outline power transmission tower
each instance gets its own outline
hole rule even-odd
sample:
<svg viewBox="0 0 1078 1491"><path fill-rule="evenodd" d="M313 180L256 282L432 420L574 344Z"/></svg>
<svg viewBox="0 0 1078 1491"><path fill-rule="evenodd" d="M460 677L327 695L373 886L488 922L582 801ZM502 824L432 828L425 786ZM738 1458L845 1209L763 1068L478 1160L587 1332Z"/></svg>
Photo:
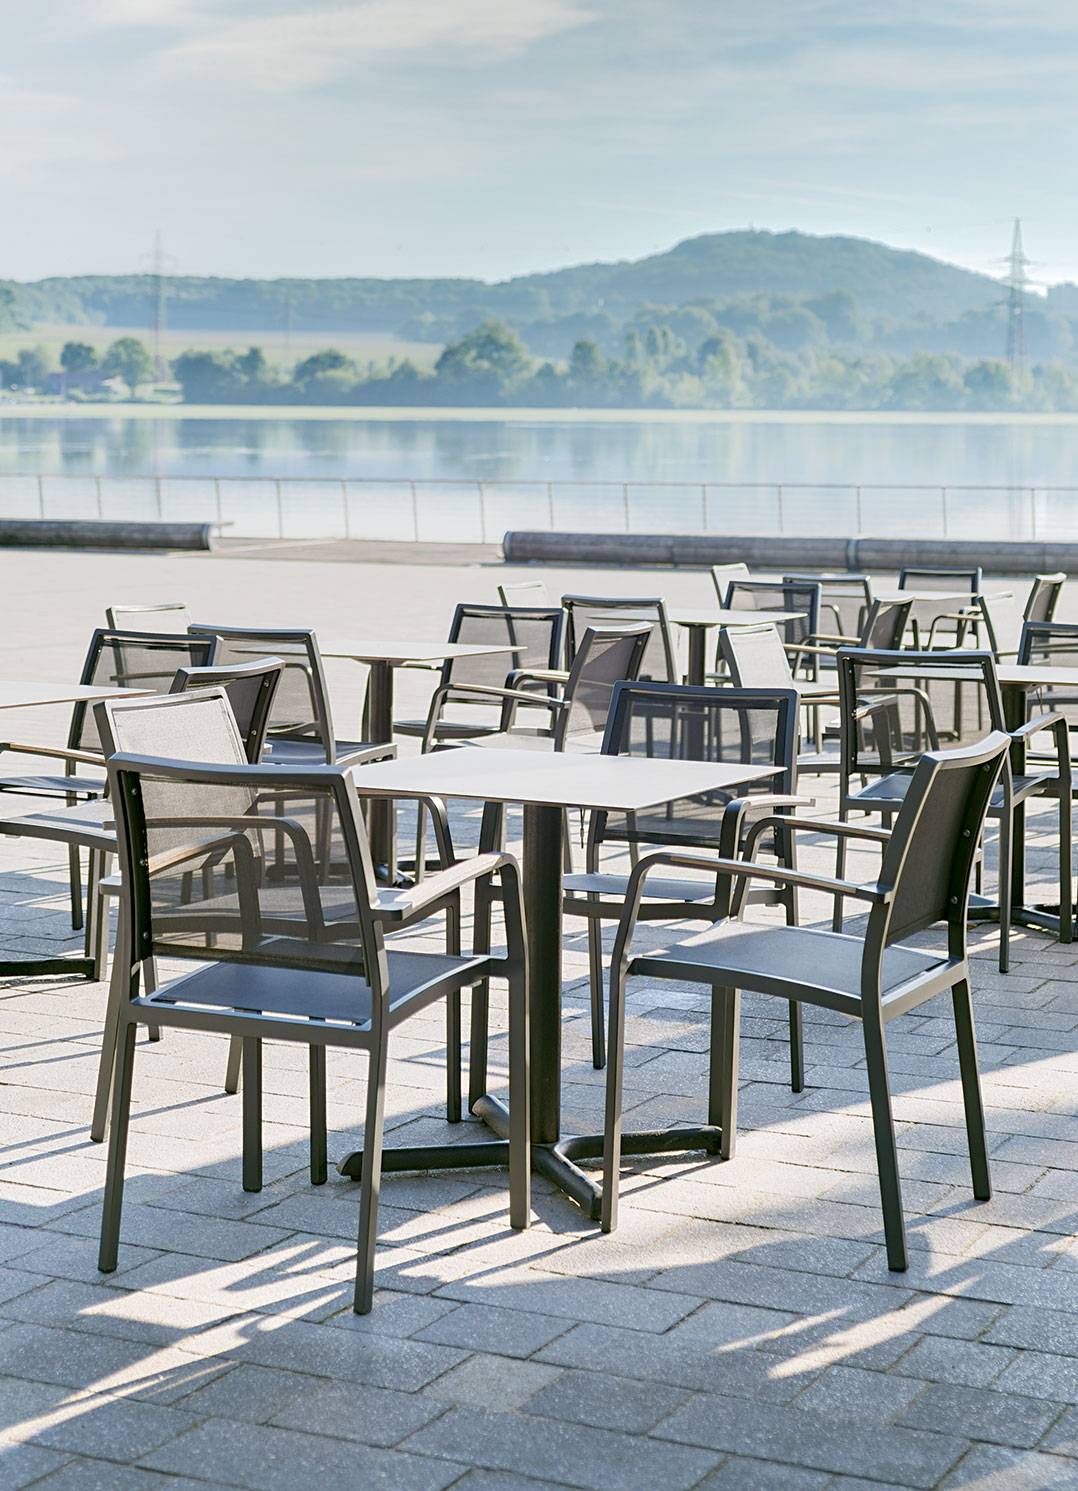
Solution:
<svg viewBox="0 0 1078 1491"><path fill-rule="evenodd" d="M1012 373L1019 371L1025 365L1024 303L1029 283L1026 271L1030 261L1024 255L1020 219L1016 218L1014 222L1011 251L1008 259L1007 290L1007 328L1006 357Z"/></svg>

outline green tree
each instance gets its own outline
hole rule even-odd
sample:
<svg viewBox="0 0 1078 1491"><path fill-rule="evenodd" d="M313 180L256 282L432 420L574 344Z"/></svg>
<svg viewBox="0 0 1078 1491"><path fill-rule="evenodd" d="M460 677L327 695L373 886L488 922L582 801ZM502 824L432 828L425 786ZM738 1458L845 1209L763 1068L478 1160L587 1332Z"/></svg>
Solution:
<svg viewBox="0 0 1078 1491"><path fill-rule="evenodd" d="M25 390L41 389L45 386L50 370L50 363L45 349L40 347L22 349L18 351L13 385Z"/></svg>
<svg viewBox="0 0 1078 1491"><path fill-rule="evenodd" d="M123 337L112 343L107 350L101 364L101 372L106 377L119 377L127 386L131 395L135 395L138 388L151 380L154 370L153 358L144 344L135 337Z"/></svg>
<svg viewBox="0 0 1078 1491"><path fill-rule="evenodd" d="M89 371L97 366L97 350L89 344L77 341L68 341L63 346L60 356L60 365L67 374L76 374Z"/></svg>
<svg viewBox="0 0 1078 1491"><path fill-rule="evenodd" d="M1006 407L1011 403L1013 391L1010 371L1006 363L995 359L986 359L975 363L967 369L963 380L969 402L974 408L997 409Z"/></svg>
<svg viewBox="0 0 1078 1491"><path fill-rule="evenodd" d="M898 367L888 382L885 399L889 406L902 409L954 409L961 406L963 399L963 385L961 377L950 358L920 352Z"/></svg>
<svg viewBox="0 0 1078 1491"><path fill-rule="evenodd" d="M317 351L296 365L293 374L293 381L298 384L308 384L325 378L329 375L356 377L357 369L353 360L337 349L330 348Z"/></svg>
<svg viewBox="0 0 1078 1491"><path fill-rule="evenodd" d="M184 401L194 403L234 402L240 399L243 389L243 378L236 366L236 359L232 353L190 350L181 354L172 364L172 371L181 388Z"/></svg>
<svg viewBox="0 0 1078 1491"><path fill-rule="evenodd" d="M18 324L18 318L16 312L16 298L14 288L7 284L0 283L0 330L8 330L16 328Z"/></svg>
<svg viewBox="0 0 1078 1491"><path fill-rule="evenodd" d="M465 393L469 398L499 400L512 391L531 371L531 361L519 336L501 321L486 321L458 341L447 346L440 355L435 365L436 378L450 391Z"/></svg>

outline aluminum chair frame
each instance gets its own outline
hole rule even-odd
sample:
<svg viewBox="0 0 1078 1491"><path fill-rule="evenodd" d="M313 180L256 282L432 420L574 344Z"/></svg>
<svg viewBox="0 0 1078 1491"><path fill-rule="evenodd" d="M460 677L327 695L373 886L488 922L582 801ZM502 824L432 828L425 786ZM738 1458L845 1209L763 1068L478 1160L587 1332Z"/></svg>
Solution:
<svg viewBox="0 0 1078 1491"><path fill-rule="evenodd" d="M180 623L177 629L178 636L185 634L190 623L189 607L183 602L166 602L157 604L124 604L108 607L105 612L108 627L115 630L122 629L130 623L118 618L144 617L149 618L174 618Z"/></svg>
<svg viewBox="0 0 1078 1491"><path fill-rule="evenodd" d="M353 1309L360 1315L371 1310L389 1037L409 1016L485 977L506 978L510 1003L510 1224L519 1231L530 1221L530 1160L527 960L518 867L511 855L485 855L456 865L410 890L379 891L358 801L353 767L218 767L118 754L109 759L109 778L119 817L123 914L111 1011L116 1023L108 1155L98 1265L107 1274L117 1266L136 1029L146 1023L223 1033L243 1041L243 1187L253 1193L262 1187L261 1102L261 1041L283 1040L307 1045L311 1056L312 1177L326 1179L325 1050L330 1046L367 1052L369 1060ZM364 972L336 975L356 982L357 995L369 990L370 1014L361 1020L319 1019L300 1009L304 970L293 968L297 1013L267 1013L260 1005L259 976L274 960L246 947L239 962L222 951L215 960L151 993L142 989L144 963L153 953L170 951L155 941L149 879L158 867L147 860L147 826L141 798L142 777L209 786L244 786L256 795L322 792L331 797L344 842L349 880L358 913ZM391 996L386 932L408 927L450 907L458 911L462 886L496 874L506 910L508 954L460 957L458 966ZM199 1007L197 989L184 1004L184 988L223 962L233 965L251 1003ZM236 846L253 820L271 831L289 819L210 817L183 820L232 846L239 878L246 872ZM193 848L159 856L173 861ZM193 846L204 858L206 838Z"/></svg>
<svg viewBox="0 0 1078 1491"><path fill-rule="evenodd" d="M656 680L675 684L681 681L678 660L678 653L664 598L652 595L643 597L607 596L576 593L566 593L560 598L566 617L566 658L571 669L578 649L588 628L599 629L605 624L594 617L588 617L584 628L578 631L577 611L610 612L608 625L614 625L617 612L628 613L634 623L641 620L641 613L654 613L647 617L649 624L657 630L667 678Z"/></svg>
<svg viewBox="0 0 1078 1491"><path fill-rule="evenodd" d="M899 569L898 589L936 588L931 584L923 586L922 581L942 581L941 589L958 590L967 586L970 593L969 605L954 611L940 611L931 620L927 637L922 644L919 619L915 615L911 622L914 647L930 651L936 644L936 633L939 622L953 623L951 636L940 645L948 649L961 647L968 636L972 638L975 647L979 648L981 640L981 622L985 623L990 649L996 652L996 636L983 595L983 569L979 566L967 568L959 567L903 566Z"/></svg>
<svg viewBox="0 0 1078 1491"><path fill-rule="evenodd" d="M881 871L876 884L853 884L783 868L765 869L752 862L659 852L641 859L632 874L616 942L610 980L611 1051L607 1077L603 1189L601 1227L607 1233L616 1226L622 1137L622 1091L626 981L634 975L709 986L713 992L708 1101L710 1122L722 1126L720 1159L734 1155L736 1138L740 994L743 989L834 1009L862 1024L888 1265L897 1272L909 1266L885 1039L886 1024L932 998L950 991L954 1013L973 1194L980 1201L991 1197L990 1171L978 1066L967 945L967 910L973 868L989 802L1008 758L1011 741L1005 733L994 732L977 746L925 754L918 763L893 832L785 818L784 829L875 840L883 846ZM830 893L837 888L868 906L868 920L863 939L795 928L763 928L725 938L720 931L706 946L632 955L631 945L646 877L656 868L669 866L785 883ZM952 840L929 857L949 856L933 884L925 887L923 845L939 835L933 801L953 772L964 772L969 780ZM801 944L837 953L839 962L861 946L856 988L812 980L813 966ZM923 954L900 946L905 939L942 922L947 928L947 955ZM884 964L900 952L907 972L894 978ZM778 952L785 944L793 955L794 972L782 964ZM754 968L751 944L755 939L759 955Z"/></svg>

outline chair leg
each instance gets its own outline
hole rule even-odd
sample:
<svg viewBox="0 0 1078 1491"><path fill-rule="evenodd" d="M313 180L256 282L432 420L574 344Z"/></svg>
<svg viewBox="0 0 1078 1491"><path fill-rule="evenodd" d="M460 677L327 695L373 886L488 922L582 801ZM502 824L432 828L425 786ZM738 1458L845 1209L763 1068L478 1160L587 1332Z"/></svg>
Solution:
<svg viewBox="0 0 1078 1491"><path fill-rule="evenodd" d="M604 1067L606 1059L605 1017L604 1002L601 924L597 918L588 917L587 924L591 1013L592 1057L594 1069L600 1070Z"/></svg>
<svg viewBox="0 0 1078 1491"><path fill-rule="evenodd" d="M804 1052L803 1011L799 1001L789 1001L789 1031L791 1078L791 1090L797 1094L804 1090L805 1063Z"/></svg>
<svg viewBox="0 0 1078 1491"><path fill-rule="evenodd" d="M736 1148L739 1054L740 991L726 987L712 987L710 1044L708 1122L721 1128L719 1155L723 1160L733 1158Z"/></svg>
<svg viewBox="0 0 1078 1491"><path fill-rule="evenodd" d="M88 958L93 957L97 939L95 914L98 909L95 904L98 875L98 852L92 849L88 851L87 864L87 880L84 925L84 955Z"/></svg>
<svg viewBox="0 0 1078 1491"><path fill-rule="evenodd" d="M328 1174L327 1147L326 1058L326 1046L312 1044L309 1048L309 1075L310 1181L312 1185L326 1184Z"/></svg>
<svg viewBox="0 0 1078 1491"><path fill-rule="evenodd" d="M905 1271L908 1266L908 1258L886 1054L882 1025L872 1018L865 1018L863 1027L873 1126L888 1262L889 1268L895 1271Z"/></svg>
<svg viewBox="0 0 1078 1491"><path fill-rule="evenodd" d="M446 998L446 1110L448 1123L460 1123L462 1115L461 990L457 987ZM448 954L459 955L461 948L461 913L459 900L446 908L446 950Z"/></svg>
<svg viewBox="0 0 1078 1491"><path fill-rule="evenodd" d="M1000 939L998 966L1000 973L1009 972L1010 933L1011 929L1011 880L1012 856L1015 851L1013 831L1013 815L1009 812L1004 812L1000 819L998 884ZM1020 843L1017 852L1024 853L1024 848Z"/></svg>
<svg viewBox="0 0 1078 1491"><path fill-rule="evenodd" d="M120 921L103 1026L101 1055L99 1063L90 1135L92 1141L98 1143L104 1140L107 1129L118 1038L121 1026L121 1013L124 1001L129 997L131 955L124 924L124 915L121 902Z"/></svg>
<svg viewBox="0 0 1078 1491"><path fill-rule="evenodd" d="M1060 942L1066 944L1073 942L1072 844L1072 813L1071 792L1061 785L1059 796L1059 881L1060 907Z"/></svg>
<svg viewBox="0 0 1078 1491"><path fill-rule="evenodd" d="M423 802L417 802L414 867L412 879L417 883L421 881L425 873L426 845L426 810Z"/></svg>
<svg viewBox="0 0 1078 1491"><path fill-rule="evenodd" d="M103 1272L113 1272L117 1265L132 1081L136 1028L134 1021L125 1020L115 1043L112 1085L112 1114L102 1214L98 1267Z"/></svg>
<svg viewBox="0 0 1078 1491"><path fill-rule="evenodd" d="M510 974L508 985L509 1023L509 1110L510 1226L517 1230L526 1229L530 1222L531 1209L530 1092L530 1030L527 968L523 966Z"/></svg>
<svg viewBox="0 0 1078 1491"><path fill-rule="evenodd" d="M962 981L953 987L952 994L970 1159L973 1193L976 1199L987 1200L991 1197L990 1171L977 1057L974 1018L969 981Z"/></svg>
<svg viewBox="0 0 1078 1491"><path fill-rule="evenodd" d="M224 1088L225 1094L234 1095L239 1091L241 1078L242 1050L242 1039L237 1036L230 1037Z"/></svg>
<svg viewBox="0 0 1078 1491"><path fill-rule="evenodd" d="M81 859L80 852L77 846L71 845L68 852L71 919L72 930L81 930L84 924L82 890ZM69 803L74 800L68 798Z"/></svg>
<svg viewBox="0 0 1078 1491"><path fill-rule="evenodd" d="M156 959L151 956L143 961L142 972L145 990L147 994L154 994L158 987ZM162 1031L159 1024L148 1024L147 1029L147 1038L149 1042L156 1043L162 1039Z"/></svg>
<svg viewBox="0 0 1078 1491"><path fill-rule="evenodd" d="M609 1233L617 1227L621 1152L622 1110L622 1079L624 1059L624 1020L625 976L623 968L612 966L610 976L604 1141L603 1156L603 1182L600 1223L602 1232Z"/></svg>
<svg viewBox="0 0 1078 1491"><path fill-rule="evenodd" d="M373 1302L373 1287L378 1208L381 1176L384 1106L387 1059L387 1040L384 1029L370 1055L362 1158L360 1212L357 1245L356 1277L353 1308L355 1313L361 1315L369 1313Z"/></svg>
<svg viewBox="0 0 1078 1491"><path fill-rule="evenodd" d="M836 835L835 862L835 878L841 880L845 878L846 856L846 838L842 835ZM832 921L832 931L836 933L842 933L844 897L837 893L834 898ZM847 812L840 807L838 815L838 821L847 822Z"/></svg>
<svg viewBox="0 0 1078 1491"><path fill-rule="evenodd" d="M484 980L472 987L470 1003L469 1068L469 1111L473 1110L476 1102L486 1093L489 1026L489 982ZM476 954L489 952L491 937L491 898L489 885L481 881L476 883L473 919L473 950Z"/></svg>
<svg viewBox="0 0 1078 1491"><path fill-rule="evenodd" d="M241 1041L243 1074L243 1131L242 1184L245 1192L259 1192L262 1188L262 1041L255 1037L243 1037Z"/></svg>

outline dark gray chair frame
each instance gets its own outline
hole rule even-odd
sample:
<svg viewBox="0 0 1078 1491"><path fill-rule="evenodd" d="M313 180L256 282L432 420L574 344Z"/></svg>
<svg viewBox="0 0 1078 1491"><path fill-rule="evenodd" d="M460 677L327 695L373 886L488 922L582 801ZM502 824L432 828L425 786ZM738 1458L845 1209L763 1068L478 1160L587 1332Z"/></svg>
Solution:
<svg viewBox="0 0 1078 1491"><path fill-rule="evenodd" d="M365 1051L369 1057L354 1308L361 1315L371 1309L389 1035L410 1016L484 978L501 977L508 981L510 1005L510 1225L525 1229L530 1220L530 1162L527 963L518 867L509 854L487 855L457 864L408 891L379 891L356 793L354 768L340 766L281 768L270 766L216 767L118 754L109 759L109 778L118 812L123 907L112 1013L116 1021L108 1156L98 1268L111 1273L117 1265L136 1028L146 1023L225 1033L243 1041L243 1187L257 1193L262 1185L261 1106L261 1042L267 1039L306 1043L311 1055L312 1180L326 1179L325 1050L329 1046ZM155 941L149 881L156 867L147 860L147 830L140 792L143 776L208 786L244 786L255 794L299 794L319 790L331 795L345 844L349 876L359 915L364 972L338 975L355 981L358 1019L347 1024L318 1020L316 1008L303 1010L304 971L294 968L296 1014L267 1014L259 1008L260 972L273 965L272 956L247 946L238 959L222 952L216 961L235 964L250 1002L242 1007L182 1004L184 985L206 968L147 993L142 990L144 964L155 952L176 953ZM391 988L385 933L408 927L441 911L459 916L462 886L496 874L507 914L507 956L459 956L458 966L409 989ZM201 825L207 836L186 852L205 856L205 844L214 838L233 853L238 878L246 873L237 847L252 819L209 817ZM270 833L290 821L267 815L256 820ZM362 1015L364 997L369 1000L369 1015ZM163 857L175 863L178 851Z"/></svg>
<svg viewBox="0 0 1078 1491"><path fill-rule="evenodd" d="M825 625L823 613L829 613L834 622L833 633L837 635L849 635L848 629L843 624L838 602L842 599L852 598L859 602L857 633L863 633L865 618L873 603L872 581L868 574L848 572L831 572L811 573L784 573L783 582L796 584L817 581L821 586L821 626Z"/></svg>
<svg viewBox="0 0 1078 1491"><path fill-rule="evenodd" d="M973 868L989 802L1012 745L1009 736L995 731L976 747L925 754L917 765L892 834L849 826L783 818L783 830L873 839L883 846L881 870L876 885L853 884L783 868L766 869L752 862L659 852L642 859L632 873L611 967L610 996L611 1051L607 1077L603 1191L601 1225L607 1233L616 1226L621 1151L625 989L627 978L638 975L712 987L709 1121L722 1127L720 1158L730 1158L735 1150L740 998L743 989L822 1006L862 1022L888 1263L891 1270L906 1270L908 1256L884 1032L888 1022L946 991L952 994L973 1192L978 1201L991 1198L990 1172L978 1067L967 948L967 910ZM760 928L774 950L750 970L751 953L738 960L735 943L747 944L753 934L725 940L720 934L707 948L634 955L630 951L647 874L665 865L760 879L828 892L839 888L868 906L864 939L794 928ZM947 924L947 955L925 955L923 968L897 982L884 971L888 950L938 923ZM810 940L821 950L862 944L857 991L815 981L805 949ZM949 781L956 772L966 778L949 841L940 842L937 794L946 802Z"/></svg>
<svg viewBox="0 0 1078 1491"><path fill-rule="evenodd" d="M947 649L961 647L969 637L977 649L981 644L981 624L985 624L988 642L992 651L996 653L996 635L983 596L983 571L981 567L944 567L902 566L899 571L898 589L937 589L935 582L942 582L937 588L957 590L968 587L970 594L969 604L956 610L942 610L934 616L930 624L927 638L922 641L920 620L914 613L911 626L914 647L930 651L936 644L936 634L939 623L951 623L949 636L940 645Z"/></svg>
<svg viewBox="0 0 1078 1491"><path fill-rule="evenodd" d="M659 681L675 683L680 681L677 647L667 613L666 599L654 595L641 597L605 596L566 592L560 599L566 615L566 656L570 670L588 628L601 629L604 623L589 615L584 629L580 629L576 614L578 610L592 612L609 612L609 623L612 627L616 622L618 612L627 613L632 622L640 622L643 613L653 613L645 618L653 628L657 628L667 676Z"/></svg>
<svg viewBox="0 0 1078 1491"><path fill-rule="evenodd" d="M183 667L177 670L170 692L176 694L196 689L218 686L224 687L239 727L248 761L254 765L262 760L273 701L285 665L283 659L270 657L247 664L226 665L219 667ZM243 717L237 709L233 687L254 683L254 695Z"/></svg>
<svg viewBox="0 0 1078 1491"><path fill-rule="evenodd" d="M773 763L782 770L772 781L774 790L730 799L724 810L717 834L708 837L676 835L680 847L714 849L724 858L739 855L750 818L764 809L773 813L812 802L797 793L798 696L795 690L712 688L641 681L616 685L601 753L615 756L624 754L626 733L635 707L659 716L698 702L712 709L728 708L732 714L743 708L775 713ZM611 832L608 814L596 811L590 815L586 846L586 871L564 879L563 913L586 919L589 955L593 1067L601 1070L605 1064L604 974L599 922L620 917L629 876L601 872L600 857L604 842L628 843L634 864L642 844L671 846L675 838ZM701 921L713 921L728 912L729 880L719 876L712 882L666 881L648 888L638 916L643 920L685 919L695 912ZM790 1003L791 1087L801 1092L804 1082L804 1050L799 1006ZM796 892L791 888L751 892L753 902L784 905L788 924L797 923ZM777 831L775 847L779 862L794 867L792 842ZM701 747L700 759L708 759Z"/></svg>
<svg viewBox="0 0 1078 1491"><path fill-rule="evenodd" d="M1008 732L993 654L969 650L926 652L840 649L838 657L841 710L841 754L839 820L845 822L852 811L881 815L886 828L900 809L916 770L916 758L885 763L866 760L858 748L863 728L876 712L890 708L892 700L902 694L914 695L922 712L927 748L939 750L940 742L927 693L917 688L916 669L954 668L957 678L978 674L990 731L1008 734L1015 757L1024 755L1029 741L1041 731L1052 731L1057 741L1058 764L1050 771L1016 773L1015 759L1009 758L1001 775L1001 789L986 811L1000 826L999 871L1000 972L1008 971L1011 922L1010 875L1012 854L1025 852L1023 832L1025 803L1032 797L1059 797L1058 782L1071 780L1067 722L1060 714L1039 715L1012 732ZM1069 942L1072 937L1071 892L1071 818L1069 800L1059 802L1060 941ZM858 692L856 667L865 660L882 669L892 666L902 669L903 677L876 699ZM836 847L836 876L843 877L846 845L840 838ZM843 897L836 895L832 930L841 930ZM855 779L864 784L852 791L849 783ZM875 785L866 780L872 775L878 779Z"/></svg>

